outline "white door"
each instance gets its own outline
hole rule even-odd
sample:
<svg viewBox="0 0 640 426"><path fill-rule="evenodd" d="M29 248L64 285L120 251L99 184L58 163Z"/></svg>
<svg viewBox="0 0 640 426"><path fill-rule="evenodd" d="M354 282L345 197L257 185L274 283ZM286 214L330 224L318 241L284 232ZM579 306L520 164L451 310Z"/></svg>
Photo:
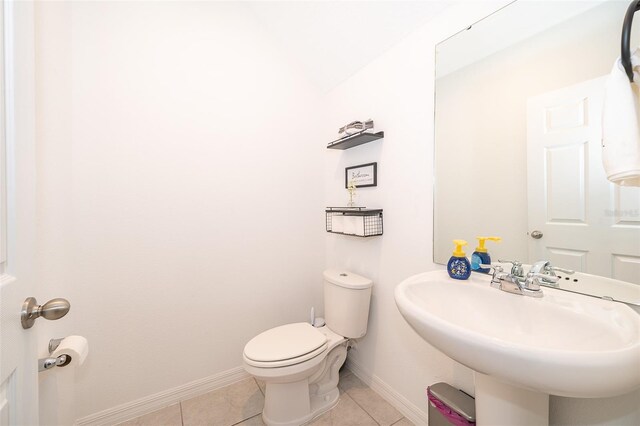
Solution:
<svg viewBox="0 0 640 426"><path fill-rule="evenodd" d="M35 348L37 324L27 331L21 327L20 314L23 301L30 296L34 296L34 274L33 259L35 228L35 164L33 30L33 5L28 2L3 1L1 5L2 17L2 57L0 94L2 114L0 137L0 425L38 425L37 376L37 353Z"/></svg>
<svg viewBox="0 0 640 426"><path fill-rule="evenodd" d="M529 239L529 261L550 260L552 265L640 284L640 188L620 187L606 180L601 158L601 122L606 76L530 98L527 107ZM532 231L541 231L541 239L531 238Z"/></svg>

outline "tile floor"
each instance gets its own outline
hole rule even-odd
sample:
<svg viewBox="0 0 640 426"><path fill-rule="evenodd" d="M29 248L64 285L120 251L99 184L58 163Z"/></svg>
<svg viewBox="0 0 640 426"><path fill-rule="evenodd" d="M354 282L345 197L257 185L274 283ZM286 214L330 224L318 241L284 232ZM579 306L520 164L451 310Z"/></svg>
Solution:
<svg viewBox="0 0 640 426"><path fill-rule="evenodd" d="M198 426L202 425L223 426L263 426L261 415L264 402L264 384L250 378L237 383L179 403L135 419L119 424L123 426ZM379 395L368 387L347 369L343 368L340 374L340 399L337 406L309 423L315 426L410 426L414 425Z"/></svg>

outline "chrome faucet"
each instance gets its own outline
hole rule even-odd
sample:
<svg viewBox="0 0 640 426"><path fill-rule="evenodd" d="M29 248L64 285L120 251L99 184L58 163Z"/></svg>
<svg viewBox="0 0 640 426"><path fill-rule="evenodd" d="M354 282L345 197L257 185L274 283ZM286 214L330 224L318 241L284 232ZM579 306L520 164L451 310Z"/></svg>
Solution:
<svg viewBox="0 0 640 426"><path fill-rule="evenodd" d="M531 268L530 272L540 274L542 277L540 283L542 285L553 287L558 287L558 283L559 279L555 272L560 272L570 276L576 271L552 266L549 260L543 260L535 263Z"/></svg>
<svg viewBox="0 0 640 426"><path fill-rule="evenodd" d="M483 268L491 268L493 271L491 282L491 286L510 293L523 295L538 298L544 296L540 286L549 283L556 283L560 279L556 276L552 276L533 271L533 269L524 276L518 274L524 274L521 263L516 261L510 262L513 266L510 273L504 272L503 266L497 265L479 265Z"/></svg>
<svg viewBox="0 0 640 426"><path fill-rule="evenodd" d="M498 260L498 262L503 263L512 263L511 274L518 277L524 278L524 270L522 266L522 263L518 261L506 260Z"/></svg>

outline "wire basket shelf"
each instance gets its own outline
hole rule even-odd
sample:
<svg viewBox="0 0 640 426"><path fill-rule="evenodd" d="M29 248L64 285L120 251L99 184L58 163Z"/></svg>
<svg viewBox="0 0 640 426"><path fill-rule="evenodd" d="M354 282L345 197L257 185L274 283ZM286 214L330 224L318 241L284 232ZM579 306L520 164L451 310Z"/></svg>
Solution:
<svg viewBox="0 0 640 426"><path fill-rule="evenodd" d="M329 207L325 210L326 214L326 231L330 233L363 237L367 237L383 235L383 209L368 209L364 207Z"/></svg>

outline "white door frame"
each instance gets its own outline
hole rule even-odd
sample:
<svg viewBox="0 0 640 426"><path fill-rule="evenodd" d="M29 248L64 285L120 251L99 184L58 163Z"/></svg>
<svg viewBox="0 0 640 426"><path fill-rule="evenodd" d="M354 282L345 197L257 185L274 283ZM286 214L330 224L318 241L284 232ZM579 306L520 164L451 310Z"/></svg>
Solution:
<svg viewBox="0 0 640 426"><path fill-rule="evenodd" d="M20 321L20 309L24 298L35 295L36 194L35 103L35 51L34 2L5 0L1 3L4 19L3 31L4 69L3 83L5 95L4 103L6 156L5 160L6 198L6 232L2 238L6 243L6 261L0 275L2 286L0 308L0 382L9 383L4 394L10 396L7 414L0 422L15 424L38 425L38 389L36 337L37 329L23 330Z"/></svg>

